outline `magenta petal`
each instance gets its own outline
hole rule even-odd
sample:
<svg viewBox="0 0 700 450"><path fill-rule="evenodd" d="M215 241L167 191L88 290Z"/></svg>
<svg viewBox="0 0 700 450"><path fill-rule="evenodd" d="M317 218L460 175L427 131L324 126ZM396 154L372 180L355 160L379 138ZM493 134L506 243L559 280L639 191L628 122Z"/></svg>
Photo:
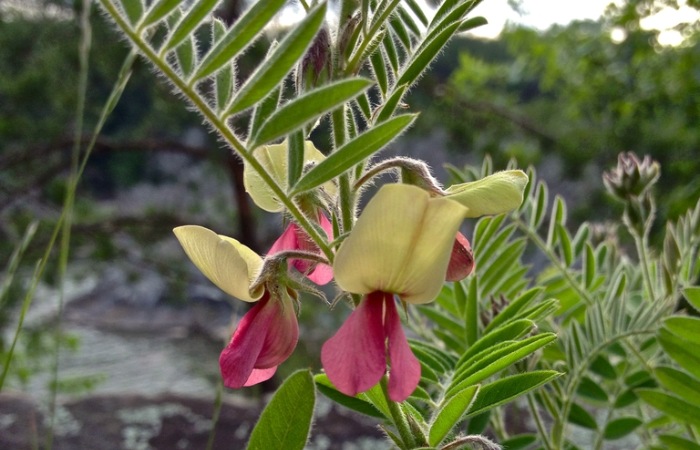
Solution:
<svg viewBox="0 0 700 450"><path fill-rule="evenodd" d="M316 284L321 286L326 284L333 279L333 272L332 267L326 264L322 264L318 263L312 272L307 275L307 278Z"/></svg>
<svg viewBox="0 0 700 450"><path fill-rule="evenodd" d="M254 366L257 369L262 369L275 367L288 358L291 354L296 346L299 333L298 322L292 302L288 296L283 299L279 299L271 303L269 307L273 311L274 317L270 326L267 330L262 348Z"/></svg>
<svg viewBox="0 0 700 450"><path fill-rule="evenodd" d="M298 250L297 232L298 228L294 223L290 223L282 234L275 242L269 250L268 253L269 255L273 255L280 252L288 250Z"/></svg>
<svg viewBox="0 0 700 450"><path fill-rule="evenodd" d="M221 353L219 361L221 373L226 387L237 388L253 384L253 380L264 381L266 375L272 376L274 372L254 373L255 369L272 369L284 361L292 352L298 339L298 326L292 306L280 298L272 300L267 293L241 320L229 343Z"/></svg>
<svg viewBox="0 0 700 450"><path fill-rule="evenodd" d="M421 369L420 364L410 348L402 328L400 318L394 301L392 296L387 296L386 301L385 328L388 339L388 349L390 364L390 370L388 388L389 397L392 401L401 402L411 395L419 383L421 374Z"/></svg>
<svg viewBox="0 0 700 450"><path fill-rule="evenodd" d="M445 278L446 281L459 281L465 278L473 271L474 265L474 259L470 244L466 237L460 232L458 232L455 239L448 266Z"/></svg>
<svg viewBox="0 0 700 450"><path fill-rule="evenodd" d="M273 366L275 367L264 369L253 369L247 381L245 382L244 387L248 387L270 379L275 373L277 369L277 366Z"/></svg>
<svg viewBox="0 0 700 450"><path fill-rule="evenodd" d="M376 292L367 295L360 304L350 315L338 331L323 346L321 352L321 361L329 379L338 390L346 395L353 396L369 389L378 383L386 370L385 345L385 337L382 317L383 313L383 293Z"/></svg>
<svg viewBox="0 0 700 450"><path fill-rule="evenodd" d="M314 270L307 276L310 280L319 285L325 285L333 279L333 271L331 266L326 264L317 264ZM319 215L319 224L325 232L329 240L333 240L333 229L332 225L326 216L322 212ZM317 247L316 249L317 253L319 251Z"/></svg>

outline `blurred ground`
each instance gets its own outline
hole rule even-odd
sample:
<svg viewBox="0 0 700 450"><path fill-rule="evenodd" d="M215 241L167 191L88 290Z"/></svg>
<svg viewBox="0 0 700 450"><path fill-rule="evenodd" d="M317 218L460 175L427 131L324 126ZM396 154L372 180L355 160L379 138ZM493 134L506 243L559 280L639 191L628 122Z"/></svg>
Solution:
<svg viewBox="0 0 700 450"><path fill-rule="evenodd" d="M214 408L212 400L176 395L161 395L154 397L131 395L98 395L64 403L58 408L53 445L54 450L97 449L101 450L192 449L205 449L209 438ZM341 409L319 398L312 436L306 448L310 450L356 450L385 448L382 435L371 420ZM21 450L42 447L47 436L42 408L26 395L0 393L0 449ZM213 449L243 449L261 407L258 403L239 404L225 401L216 428Z"/></svg>

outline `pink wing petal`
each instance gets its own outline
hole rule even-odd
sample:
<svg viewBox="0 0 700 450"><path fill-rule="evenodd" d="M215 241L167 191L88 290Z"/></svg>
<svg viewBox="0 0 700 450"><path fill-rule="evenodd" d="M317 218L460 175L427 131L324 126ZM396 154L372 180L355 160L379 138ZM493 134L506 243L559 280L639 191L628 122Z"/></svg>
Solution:
<svg viewBox="0 0 700 450"><path fill-rule="evenodd" d="M333 271L331 266L326 264L317 264L314 270L307 276L310 280L319 285L325 285L333 279ZM333 229L332 225L324 213L319 213L319 223L326 234L329 240L333 240ZM316 249L317 253L319 251L317 247Z"/></svg>
<svg viewBox="0 0 700 450"><path fill-rule="evenodd" d="M352 396L369 389L378 383L386 369L385 344L385 336L382 321L383 308L382 293L376 292L367 295L360 304L350 315L338 331L323 346L321 352L321 360L324 368L330 380L339 391L347 395Z"/></svg>
<svg viewBox="0 0 700 450"><path fill-rule="evenodd" d="M307 278L316 284L321 286L326 284L333 279L333 272L332 267L326 264L317 264L315 268L312 272L307 275Z"/></svg>
<svg viewBox="0 0 700 450"><path fill-rule="evenodd" d="M297 239L297 231L298 227L294 223L290 223L282 234L275 242L269 250L268 253L269 255L273 255L280 252L288 250L297 250L299 247Z"/></svg>
<svg viewBox="0 0 700 450"><path fill-rule="evenodd" d="M409 346L405 335L402 328L400 318L397 311L393 296L387 296L385 302L386 306L385 325L386 334L388 338L388 349L390 364L390 371L388 387L389 396L392 401L401 402L411 395L417 386L420 380L421 370L420 363L412 352Z"/></svg>
<svg viewBox="0 0 700 450"><path fill-rule="evenodd" d="M253 308L246 313L240 321L229 343L222 351L219 358L220 370L224 381L224 385L230 388L240 388L245 384L254 369L254 365L264 343L264 336L269 325L270 318L261 313L269 300L267 293Z"/></svg>
<svg viewBox="0 0 700 450"><path fill-rule="evenodd" d="M264 343L254 366L255 368L260 369L268 368L277 366L289 357L295 348L298 341L299 330L297 319L291 299L286 296L275 301L271 301L268 307L272 316L270 324L264 337Z"/></svg>
<svg viewBox="0 0 700 450"><path fill-rule="evenodd" d="M253 380L264 381L264 376L271 377L274 372L254 373L256 369L273 369L287 358L294 348L298 338L298 325L291 305L285 305L283 300L279 299L271 300L267 293L241 320L229 343L222 351L219 360L221 373L226 387L233 388L238 388L248 385L254 384ZM285 309L292 310L286 313Z"/></svg>
<svg viewBox="0 0 700 450"><path fill-rule="evenodd" d="M458 281L463 279L471 273L474 267L474 259L470 244L466 237L460 232L458 232L455 239L445 279L447 281Z"/></svg>

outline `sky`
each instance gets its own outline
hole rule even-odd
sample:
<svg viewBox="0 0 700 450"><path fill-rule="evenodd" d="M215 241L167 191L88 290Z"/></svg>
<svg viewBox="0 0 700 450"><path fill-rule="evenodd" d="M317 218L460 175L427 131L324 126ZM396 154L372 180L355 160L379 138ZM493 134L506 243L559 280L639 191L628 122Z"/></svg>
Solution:
<svg viewBox="0 0 700 450"><path fill-rule="evenodd" d="M544 30L554 24L560 24L564 25L574 20L597 19L604 13L606 6L615 0L523 0L522 5L525 13L521 16L509 7L506 0L484 0L471 14L484 16L490 23L473 31L474 35L491 38L496 38L507 22L519 23L539 29ZM642 28L661 30L657 41L662 45L678 45L682 42L683 38L679 32L672 28L680 22L688 23L700 20L700 11L686 6L684 0L679 0L680 10L666 9L655 15L642 20L641 24Z"/></svg>
<svg viewBox="0 0 700 450"><path fill-rule="evenodd" d="M507 22L519 23L543 30L554 24L566 24L574 20L595 19L600 17L611 0L523 0L522 5L525 14L521 16L509 7L506 0L484 0L471 14L475 16L483 16L488 20L489 24L478 28L473 34L480 36L493 38L497 36Z"/></svg>

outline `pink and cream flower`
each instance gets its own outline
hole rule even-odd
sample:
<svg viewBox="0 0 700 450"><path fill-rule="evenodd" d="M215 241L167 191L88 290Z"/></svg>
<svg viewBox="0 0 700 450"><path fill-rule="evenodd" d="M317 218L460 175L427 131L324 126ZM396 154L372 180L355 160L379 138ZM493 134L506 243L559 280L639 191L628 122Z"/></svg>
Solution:
<svg viewBox="0 0 700 450"><path fill-rule="evenodd" d="M330 380L339 391L352 396L369 389L378 383L389 367L388 393L392 401L403 401L414 391L420 379L420 365L409 346L401 325L395 298L405 303L421 304L433 301L439 292L445 279L457 232L465 213L465 208L455 201L442 197L431 198L428 192L414 186L402 184L384 185L367 205L352 231L339 247L333 266L336 282L344 291L364 295L363 299L334 336L323 345L321 356L323 366Z"/></svg>
<svg viewBox="0 0 700 450"><path fill-rule="evenodd" d="M258 302L241 319L230 341L220 354L220 369L225 385L231 389L254 385L273 377L278 365L288 358L297 344L299 331L294 302L296 292L286 287L268 283L256 283L263 266L263 259L249 248L232 238L217 234L205 227L189 225L175 228L174 233L190 259L205 276L224 292L245 302Z"/></svg>

